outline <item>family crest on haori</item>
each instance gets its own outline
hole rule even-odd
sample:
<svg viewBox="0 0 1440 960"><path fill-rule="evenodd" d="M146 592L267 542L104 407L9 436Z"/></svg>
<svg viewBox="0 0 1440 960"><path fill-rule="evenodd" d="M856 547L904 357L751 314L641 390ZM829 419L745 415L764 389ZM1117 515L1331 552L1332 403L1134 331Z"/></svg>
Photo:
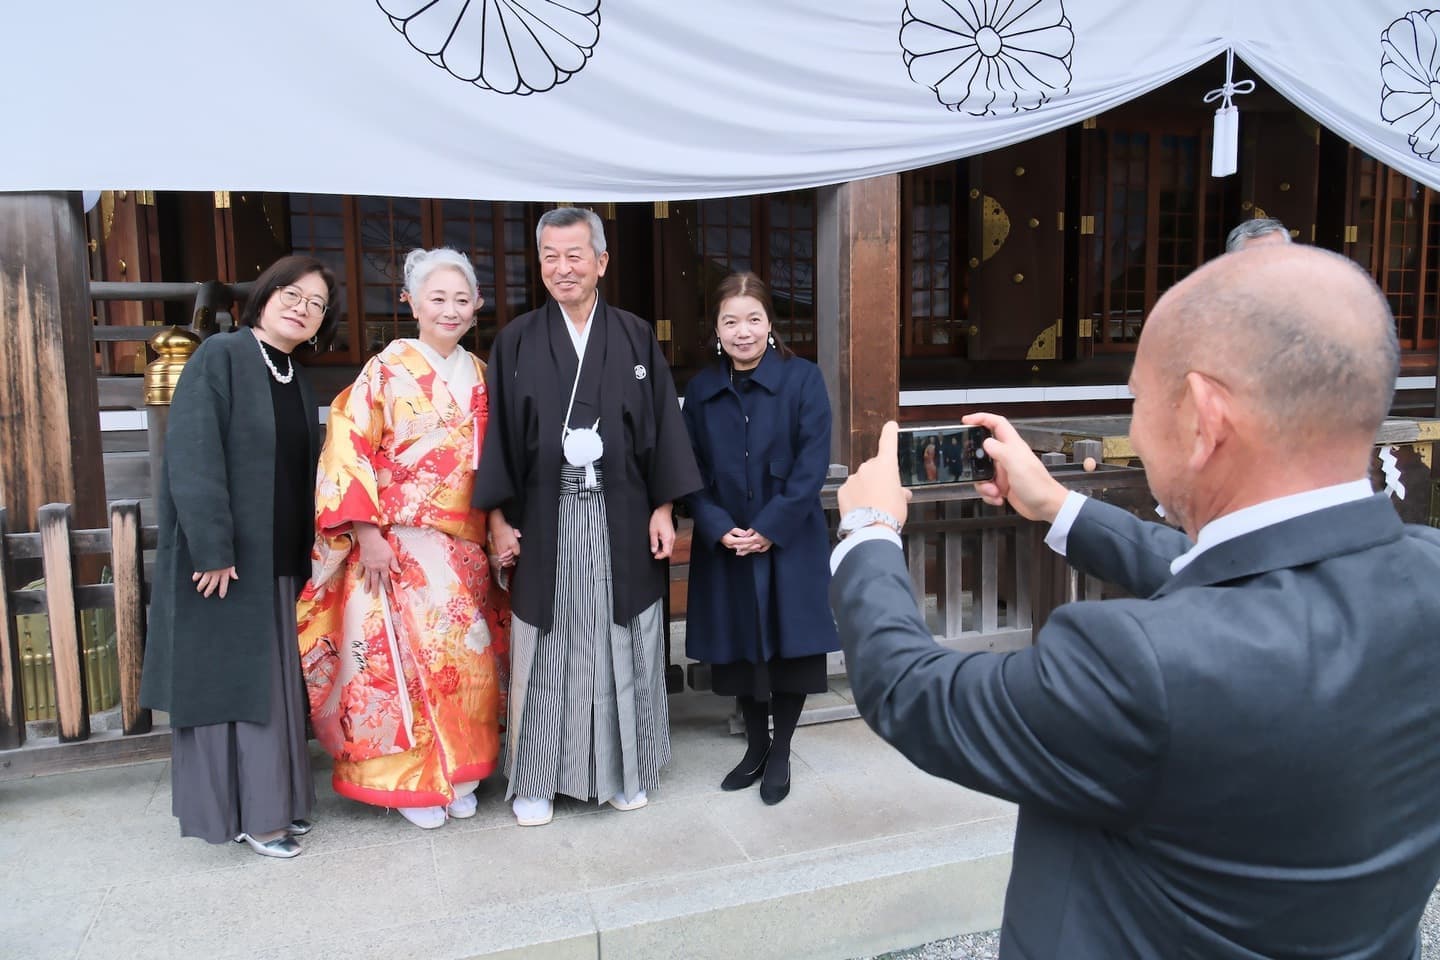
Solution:
<svg viewBox="0 0 1440 960"><path fill-rule="evenodd" d="M1068 93L1075 37L1061 0L1041 0L1031 3L998 4L983 0L908 0L903 13L899 38L911 79L933 90L940 102L949 109L977 116L991 116L1035 110L1053 98Z"/></svg>

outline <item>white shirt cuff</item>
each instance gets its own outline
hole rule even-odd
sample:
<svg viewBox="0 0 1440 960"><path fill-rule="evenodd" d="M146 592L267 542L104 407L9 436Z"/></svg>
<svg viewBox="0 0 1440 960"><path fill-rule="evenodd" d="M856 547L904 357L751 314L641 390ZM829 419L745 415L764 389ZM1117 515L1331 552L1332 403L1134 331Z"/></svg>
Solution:
<svg viewBox="0 0 1440 960"><path fill-rule="evenodd" d="M1088 498L1084 495L1070 490L1057 514L1045 539L1046 544L1059 555L1065 556L1067 551L1068 535L1081 509Z"/></svg>
<svg viewBox="0 0 1440 960"><path fill-rule="evenodd" d="M891 543L898 549L902 548L901 538L894 530L883 524L874 524L860 529L839 542L831 554L830 565L832 575L837 571L840 564L851 549L863 542L874 540L884 540Z"/></svg>

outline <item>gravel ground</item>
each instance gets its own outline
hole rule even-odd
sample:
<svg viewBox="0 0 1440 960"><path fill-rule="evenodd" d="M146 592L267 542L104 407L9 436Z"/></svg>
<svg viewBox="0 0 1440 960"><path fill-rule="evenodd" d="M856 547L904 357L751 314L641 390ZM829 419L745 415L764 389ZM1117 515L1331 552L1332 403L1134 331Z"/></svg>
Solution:
<svg viewBox="0 0 1440 960"><path fill-rule="evenodd" d="M999 944L998 930L986 933L970 934L943 940L865 960L997 960ZM1440 960L1440 887L1430 899L1421 922L1422 960Z"/></svg>

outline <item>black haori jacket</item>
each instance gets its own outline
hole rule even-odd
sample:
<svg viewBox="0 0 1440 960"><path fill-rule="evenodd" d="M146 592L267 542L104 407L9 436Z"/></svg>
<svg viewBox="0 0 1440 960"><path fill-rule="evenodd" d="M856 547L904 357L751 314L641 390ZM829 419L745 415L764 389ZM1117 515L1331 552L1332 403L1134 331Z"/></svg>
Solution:
<svg viewBox="0 0 1440 960"><path fill-rule="evenodd" d="M656 507L700 489L701 482L669 369L649 323L598 300L570 423L573 428L591 427L598 416L604 449L601 460L612 566L614 623L625 624L661 597L667 585L667 564L653 559L649 546L649 517ZM498 509L524 535L511 589L513 614L544 631L551 628L555 590L563 423L578 362L561 308L552 300L502 327L492 347L488 369L490 415L472 500L477 509Z"/></svg>

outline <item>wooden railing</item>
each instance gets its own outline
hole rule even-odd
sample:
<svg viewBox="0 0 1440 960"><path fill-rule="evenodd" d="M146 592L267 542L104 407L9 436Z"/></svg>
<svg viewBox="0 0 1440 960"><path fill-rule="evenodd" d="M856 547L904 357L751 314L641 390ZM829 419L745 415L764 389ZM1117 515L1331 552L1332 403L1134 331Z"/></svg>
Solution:
<svg viewBox="0 0 1440 960"><path fill-rule="evenodd" d="M986 505L970 483L914 487L902 541L915 596L938 643L957 650L1009 650L1028 645L1056 607L1079 599L1099 599L1104 585L1094 577L1084 577L1043 543L1049 525L1026 520L1009 509ZM1078 464L1051 464L1052 474L1070 489L1134 507L1148 501L1143 470L1103 465L1087 472ZM839 517L833 489L821 493L833 528Z"/></svg>
<svg viewBox="0 0 1440 960"><path fill-rule="evenodd" d="M139 703L148 592L144 570L144 551L155 548L156 528L143 526L138 500L113 501L108 528L72 530L69 505L51 504L40 509L37 533L5 533L5 511L0 507L0 779L83 764L163 754L167 744L150 736L153 718ZM1080 576L1042 543L1046 527L982 502L969 483L916 488L902 542L916 594L939 643L962 650L1009 650L1026 645L1056 606L1075 599L1099 598L1102 584ZM56 696L56 741L30 744L49 753L38 763L26 745L26 725L20 675L22 660L15 616L43 614L48 621ZM81 623L82 610L113 609L119 678L119 732L92 737ZM1051 467L1065 486L1108 499L1144 499L1144 471L1103 465L1093 473L1071 464ZM81 582L83 571L95 571L105 564L113 571L112 583ZM821 492L831 524L838 522L835 485ZM708 687L708 673L691 670L691 686ZM21 587L38 573L43 576L44 588ZM843 660L834 656L831 672L844 672Z"/></svg>
<svg viewBox="0 0 1440 960"><path fill-rule="evenodd" d="M914 487L902 540L914 594L937 642L949 648L970 651L1009 651L1029 644L1056 606L1076 600L1099 599L1106 586L1093 577L1083 577L1043 543L1049 525L1029 521L1008 509L986 506L970 482ZM1057 454L1050 458L1051 474L1071 489L1137 510L1150 503L1143 470L1102 464L1091 472ZM832 533L839 522L837 481L822 488L821 498ZM709 689L709 670L705 664L691 664L686 673L694 689ZM843 654L829 656L829 674L837 677L845 672ZM686 565L672 566L672 582L685 579Z"/></svg>
<svg viewBox="0 0 1440 960"><path fill-rule="evenodd" d="M88 740L91 732L80 615L82 609L113 608L119 676L121 729L124 735L144 734L152 728L151 712L141 708L139 690L145 638L147 593L143 563L144 550L155 545L155 529L142 527L138 500L112 502L109 528L71 530L69 504L49 504L38 510L38 533L6 533L6 512L0 507L0 749L21 747L27 737L20 674L22 664L15 616L39 613L46 615L55 677L57 738L61 744ZM44 578L43 589L16 588L11 580L18 567L37 563ZM108 557L113 583L79 583L78 570L97 566L94 557Z"/></svg>

